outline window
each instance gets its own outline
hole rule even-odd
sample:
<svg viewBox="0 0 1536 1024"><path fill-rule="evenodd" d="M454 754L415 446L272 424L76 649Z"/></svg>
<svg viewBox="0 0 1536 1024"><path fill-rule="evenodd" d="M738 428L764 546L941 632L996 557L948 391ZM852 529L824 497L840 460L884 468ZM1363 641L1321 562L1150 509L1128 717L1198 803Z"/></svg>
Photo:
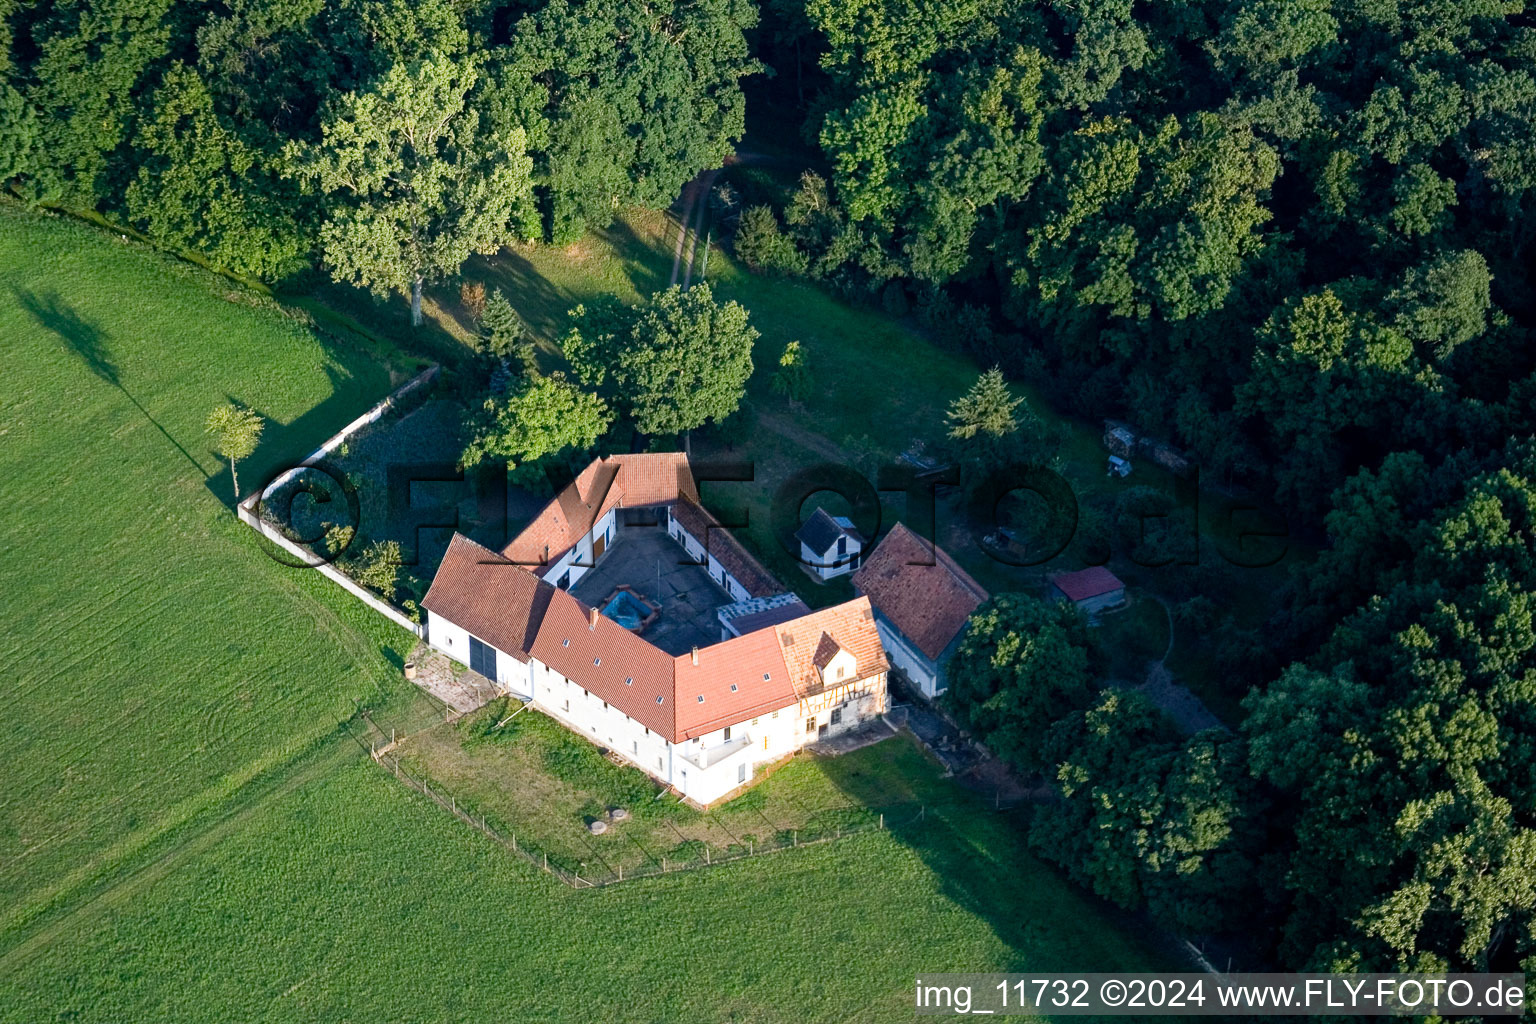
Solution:
<svg viewBox="0 0 1536 1024"><path fill-rule="evenodd" d="M835 725L841 723L842 711L840 707L832 710L830 716L830 724Z"/></svg>
<svg viewBox="0 0 1536 1024"><path fill-rule="evenodd" d="M838 670L837 668L836 678L841 679L844 677L846 669L843 666L839 666Z"/></svg>
<svg viewBox="0 0 1536 1024"><path fill-rule="evenodd" d="M664 770L663 758L658 756L657 766L659 771Z"/></svg>
<svg viewBox="0 0 1536 1024"><path fill-rule="evenodd" d="M806 732L811 733L816 732L816 717L811 717L806 720Z"/></svg>
<svg viewBox="0 0 1536 1024"><path fill-rule="evenodd" d="M567 698L564 703L564 710L569 713L570 707L570 702Z"/></svg>
<svg viewBox="0 0 1536 1024"><path fill-rule="evenodd" d="M705 699L703 695L698 695L697 700L698 703L701 704L705 702Z"/></svg>
<svg viewBox="0 0 1536 1024"><path fill-rule="evenodd" d="M664 697L659 694L656 698L656 703L659 705L663 703Z"/></svg>
<svg viewBox="0 0 1536 1024"><path fill-rule="evenodd" d="M751 725L755 727L759 724L759 718L755 718L751 720Z"/></svg>
<svg viewBox="0 0 1536 1024"><path fill-rule="evenodd" d="M837 554L841 556L845 555L847 551L847 538L844 536L839 536L837 544Z"/></svg>
<svg viewBox="0 0 1536 1024"><path fill-rule="evenodd" d="M763 676L763 681L770 681L770 673L764 671Z"/></svg>
<svg viewBox="0 0 1536 1024"><path fill-rule="evenodd" d="M747 778L747 766L744 762L738 766L738 783L745 783Z"/></svg>
<svg viewBox="0 0 1536 1024"><path fill-rule="evenodd" d="M569 637L562 640L562 647L569 647L570 643Z"/></svg>
<svg viewBox="0 0 1536 1024"><path fill-rule="evenodd" d="M638 741L633 741L632 747L634 755L638 755Z"/></svg>
<svg viewBox="0 0 1536 1024"><path fill-rule="evenodd" d="M634 680L632 676L630 677L626 677L625 684L628 685L632 685Z"/></svg>
<svg viewBox="0 0 1536 1024"><path fill-rule="evenodd" d="M601 662L600 656L594 658L594 666L600 666Z"/></svg>
<svg viewBox="0 0 1536 1024"><path fill-rule="evenodd" d="M728 742L731 738L731 727L724 727L723 734L723 741Z"/></svg>
<svg viewBox="0 0 1536 1024"><path fill-rule="evenodd" d="M738 685L733 682L730 686L730 691L734 693L734 692L738 692Z"/></svg>
<svg viewBox="0 0 1536 1024"><path fill-rule="evenodd" d="M776 711L772 713L772 717L773 719L777 719L779 717L779 713L780 712Z"/></svg>

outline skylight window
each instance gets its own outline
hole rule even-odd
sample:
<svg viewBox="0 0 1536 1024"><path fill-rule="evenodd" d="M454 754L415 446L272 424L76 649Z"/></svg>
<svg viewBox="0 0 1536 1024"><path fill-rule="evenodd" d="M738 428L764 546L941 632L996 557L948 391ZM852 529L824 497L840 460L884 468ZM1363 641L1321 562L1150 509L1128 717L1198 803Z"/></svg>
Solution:
<svg viewBox="0 0 1536 1024"><path fill-rule="evenodd" d="M738 685L733 682L730 686L731 692L738 692Z"/></svg>
<svg viewBox="0 0 1536 1024"><path fill-rule="evenodd" d="M594 657L594 665L598 667L601 663L601 657Z"/></svg>
<svg viewBox="0 0 1536 1024"><path fill-rule="evenodd" d="M632 685L634 681L632 676L630 677L626 677L625 684L628 685Z"/></svg>
<svg viewBox="0 0 1536 1024"><path fill-rule="evenodd" d="M662 704L664 699L663 696L657 696L656 701L657 704Z"/></svg>
<svg viewBox="0 0 1536 1024"><path fill-rule="evenodd" d="M703 695L699 695L697 698L697 702L701 704L705 702L705 699Z"/></svg>
<svg viewBox="0 0 1536 1024"><path fill-rule="evenodd" d="M763 681L770 681L770 673L766 672L763 675Z"/></svg>
<svg viewBox="0 0 1536 1024"><path fill-rule="evenodd" d="M562 647L569 647L570 643L569 637L562 640Z"/></svg>

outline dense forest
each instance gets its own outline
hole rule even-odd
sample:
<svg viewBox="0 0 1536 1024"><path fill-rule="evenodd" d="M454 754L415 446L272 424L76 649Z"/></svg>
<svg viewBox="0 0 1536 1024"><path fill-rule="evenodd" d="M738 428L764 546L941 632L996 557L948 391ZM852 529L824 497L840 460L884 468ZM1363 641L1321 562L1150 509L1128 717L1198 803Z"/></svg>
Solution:
<svg viewBox="0 0 1536 1024"><path fill-rule="evenodd" d="M1210 476L1267 494L1327 541L1242 669L1252 687L1240 731L1183 739L1134 695L1094 691L1075 623L1024 599L999 599L969 633L960 713L1010 761L1055 774L1064 794L1032 827L1042 851L1100 894L1194 933L1241 932L1279 964L1316 969L1536 968L1536 358L1530 208L1536 180L1536 21L1519 0L766 0L485 2L430 0L0 0L0 176L22 200L101 215L236 273L275 282L317 273L398 295L452 275L467 257L521 238L567 242L629 203L664 207L697 172L720 165L744 135L749 91L820 154L793 194L743 211L736 254L759 272L810 277L854 300L917 316L935 337L1015 376L1051 380L1058 399L1085 414L1117 413L1186 445Z"/></svg>

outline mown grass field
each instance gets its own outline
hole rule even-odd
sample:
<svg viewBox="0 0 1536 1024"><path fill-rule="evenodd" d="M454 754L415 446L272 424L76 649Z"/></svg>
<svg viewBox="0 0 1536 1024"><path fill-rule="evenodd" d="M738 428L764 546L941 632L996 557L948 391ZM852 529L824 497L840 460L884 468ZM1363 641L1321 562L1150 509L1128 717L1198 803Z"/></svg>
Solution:
<svg viewBox="0 0 1536 1024"><path fill-rule="evenodd" d="M240 472L247 487L315 445L415 369L415 361L339 326L323 336L219 281L89 228L0 206L0 333L9 360L0 392L0 555L6 567L3 616L5 785L0 796L0 1021L420 1020L701 1021L907 1020L916 971L1145 968L1166 965L1153 941L1026 855L1010 822L991 816L957 816L947 828L863 837L715 869L581 893L557 885L384 775L344 734L357 702L387 710L407 692L397 670L411 641L318 577L271 562L230 512L230 480L200 432L208 409L232 396L271 419L262 447Z"/></svg>

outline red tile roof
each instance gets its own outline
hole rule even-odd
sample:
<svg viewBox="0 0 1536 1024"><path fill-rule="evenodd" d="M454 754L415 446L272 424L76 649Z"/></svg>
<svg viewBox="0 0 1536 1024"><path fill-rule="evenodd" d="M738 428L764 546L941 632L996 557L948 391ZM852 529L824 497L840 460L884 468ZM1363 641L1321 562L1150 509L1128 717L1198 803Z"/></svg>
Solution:
<svg viewBox="0 0 1536 1024"><path fill-rule="evenodd" d="M671 656L570 595L555 588L461 535L455 535L424 602L428 609L523 662L531 656L674 743L793 704L798 698L823 689L817 666L846 649L857 661L858 680L888 668L866 597L700 649L696 666L692 654Z"/></svg>
<svg viewBox="0 0 1536 1024"><path fill-rule="evenodd" d="M698 650L698 665L694 665L691 653L675 658L676 730L680 738L696 737L793 704L797 700L775 632L765 629Z"/></svg>
<svg viewBox="0 0 1536 1024"><path fill-rule="evenodd" d="M1074 602L1082 601L1123 589L1124 585L1113 573L1103 566L1096 566L1081 571L1056 575L1051 578L1051 582L1070 600Z"/></svg>
<svg viewBox="0 0 1536 1024"><path fill-rule="evenodd" d="M543 663L656 732L676 742L673 657L563 591L556 590L534 638L531 654Z"/></svg>
<svg viewBox="0 0 1536 1024"><path fill-rule="evenodd" d="M674 743L786 706L822 686L816 666L818 650L852 652L860 680L888 668L867 598L813 613L797 602L801 617L698 650L698 665L691 654L675 658L564 592L556 589L519 565L537 567L566 553L610 508L669 505L679 521L755 597L779 594L783 587L701 506L685 455L671 453L655 455L620 455L593 461L500 555L456 533L423 603L429 610L525 663L530 655Z"/></svg>
<svg viewBox="0 0 1536 1024"><path fill-rule="evenodd" d="M424 607L519 660L526 663L533 633L554 588L500 555L456 532L422 603Z"/></svg>
<svg viewBox="0 0 1536 1024"><path fill-rule="evenodd" d="M765 597L780 593L785 589L774 576L755 559L713 515L691 500L684 498L671 505L671 514L685 530L706 547L707 554L713 556L728 573L735 577L751 597Z"/></svg>
<svg viewBox="0 0 1536 1024"><path fill-rule="evenodd" d="M822 633L812 660L817 669L824 671L841 650L840 646L828 633Z"/></svg>
<svg viewBox="0 0 1536 1024"><path fill-rule="evenodd" d="M821 610L775 628L792 684L800 697L819 692L823 687L816 659L826 637L854 655L857 665L855 679L862 679L887 670L888 663L875 626L869 599L860 597L846 603Z"/></svg>
<svg viewBox="0 0 1536 1024"><path fill-rule="evenodd" d="M857 592L866 595L883 617L920 649L925 656L936 661L965 626L969 617L990 595L945 552L899 522L851 577Z"/></svg>
<svg viewBox="0 0 1536 1024"><path fill-rule="evenodd" d="M607 456L593 461L502 550L505 557L532 569L555 562L575 545L612 508L666 504L682 498L698 502L698 494L685 453L650 453Z"/></svg>

